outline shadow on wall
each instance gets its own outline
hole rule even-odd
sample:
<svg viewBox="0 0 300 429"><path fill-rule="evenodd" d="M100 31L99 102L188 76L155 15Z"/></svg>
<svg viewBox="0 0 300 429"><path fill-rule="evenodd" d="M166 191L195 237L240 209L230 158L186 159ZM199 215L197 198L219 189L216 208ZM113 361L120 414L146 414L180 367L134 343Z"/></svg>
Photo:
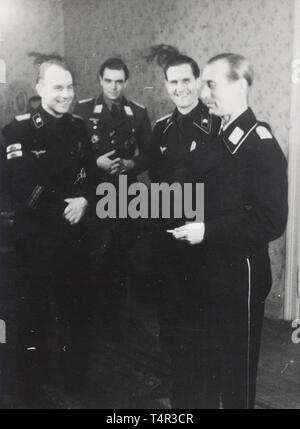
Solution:
<svg viewBox="0 0 300 429"><path fill-rule="evenodd" d="M5 84L6 82L6 64L4 60L2 59L0 59L0 84Z"/></svg>

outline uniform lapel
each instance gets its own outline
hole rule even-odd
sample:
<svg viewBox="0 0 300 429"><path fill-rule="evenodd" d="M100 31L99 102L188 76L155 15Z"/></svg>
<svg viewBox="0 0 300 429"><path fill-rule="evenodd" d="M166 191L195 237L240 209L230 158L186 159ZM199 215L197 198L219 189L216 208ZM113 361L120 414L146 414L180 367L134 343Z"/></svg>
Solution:
<svg viewBox="0 0 300 429"><path fill-rule="evenodd" d="M243 113L234 121L223 131L221 131L220 136L223 143L232 155L235 155L247 140L247 138L256 127L257 125L257 121L255 116L251 108L249 108Z"/></svg>
<svg viewBox="0 0 300 429"><path fill-rule="evenodd" d="M190 115L193 121L194 126L195 126L207 135L210 134L212 127L212 117L207 110L207 109L204 105L200 99L199 102L195 109L190 113Z"/></svg>

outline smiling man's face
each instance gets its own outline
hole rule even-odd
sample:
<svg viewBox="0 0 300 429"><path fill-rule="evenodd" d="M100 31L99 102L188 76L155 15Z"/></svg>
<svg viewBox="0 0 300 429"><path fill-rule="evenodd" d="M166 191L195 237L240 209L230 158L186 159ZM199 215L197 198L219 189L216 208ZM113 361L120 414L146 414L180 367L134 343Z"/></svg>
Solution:
<svg viewBox="0 0 300 429"><path fill-rule="evenodd" d="M44 76L40 80L36 87L37 91L41 98L42 107L50 114L56 117L61 117L65 113L67 113L69 109L74 96L73 80L70 72L55 64L52 64L45 72Z"/></svg>
<svg viewBox="0 0 300 429"><path fill-rule="evenodd" d="M116 70L105 68L102 77L100 75L100 84L102 88L104 96L109 100L114 101L119 100L123 95L125 89L127 85L127 81L126 79L124 70Z"/></svg>
<svg viewBox="0 0 300 429"><path fill-rule="evenodd" d="M229 64L224 60L219 60L205 66L201 80L201 87L200 96L203 102L207 105L210 113L219 116L231 116L234 111L235 111L237 102L242 98L242 88L239 80L232 80L229 78L230 70Z"/></svg>
<svg viewBox="0 0 300 429"><path fill-rule="evenodd" d="M165 82L166 88L170 97L175 104L179 109L187 109L192 106L194 106L198 98L199 80L194 76L192 68L190 64L181 64L181 65L169 67L166 72L167 78Z"/></svg>

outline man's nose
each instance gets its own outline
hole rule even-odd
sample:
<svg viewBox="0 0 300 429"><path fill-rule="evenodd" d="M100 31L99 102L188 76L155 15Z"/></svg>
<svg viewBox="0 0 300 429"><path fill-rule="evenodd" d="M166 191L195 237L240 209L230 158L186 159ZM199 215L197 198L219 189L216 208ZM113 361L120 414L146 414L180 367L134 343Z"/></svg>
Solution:
<svg viewBox="0 0 300 429"><path fill-rule="evenodd" d="M210 91L208 87L206 86L202 86L200 89L200 98L203 100L209 97L210 95Z"/></svg>
<svg viewBox="0 0 300 429"><path fill-rule="evenodd" d="M186 89L186 85L182 82L178 82L176 88L178 93L180 93Z"/></svg>
<svg viewBox="0 0 300 429"><path fill-rule="evenodd" d="M64 88L61 94L63 98L69 98L71 95L71 93L69 89L68 88Z"/></svg>

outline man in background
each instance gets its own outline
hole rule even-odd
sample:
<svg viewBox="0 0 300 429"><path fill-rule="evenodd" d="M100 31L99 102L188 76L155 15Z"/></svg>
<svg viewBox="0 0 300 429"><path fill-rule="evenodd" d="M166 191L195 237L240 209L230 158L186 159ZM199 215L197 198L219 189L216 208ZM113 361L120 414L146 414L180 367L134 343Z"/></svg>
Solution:
<svg viewBox="0 0 300 429"><path fill-rule="evenodd" d="M27 111L28 113L32 113L36 112L36 111L39 107L41 103L41 97L37 95L33 95L35 96L30 97L27 104Z"/></svg>
<svg viewBox="0 0 300 429"><path fill-rule="evenodd" d="M99 82L102 93L97 97L78 101L74 111L78 115L84 119L89 131L89 137L93 148L95 163L97 167L97 183L106 182L114 184L117 190L119 185L119 175L126 176L128 186L137 181L137 175L146 170L148 163L149 142L151 131L151 126L146 109L135 102L126 99L124 94L129 78L129 71L127 65L119 58L109 58L101 66L99 72ZM117 219L95 220L91 233L95 238L94 255L94 281L99 284L102 308L99 312L103 315L104 334L108 340L122 340L123 335L121 316L123 306L126 298L128 281L133 278L132 259L130 254L135 244L139 229L139 220ZM103 286L103 278L106 279L106 286Z"/></svg>

